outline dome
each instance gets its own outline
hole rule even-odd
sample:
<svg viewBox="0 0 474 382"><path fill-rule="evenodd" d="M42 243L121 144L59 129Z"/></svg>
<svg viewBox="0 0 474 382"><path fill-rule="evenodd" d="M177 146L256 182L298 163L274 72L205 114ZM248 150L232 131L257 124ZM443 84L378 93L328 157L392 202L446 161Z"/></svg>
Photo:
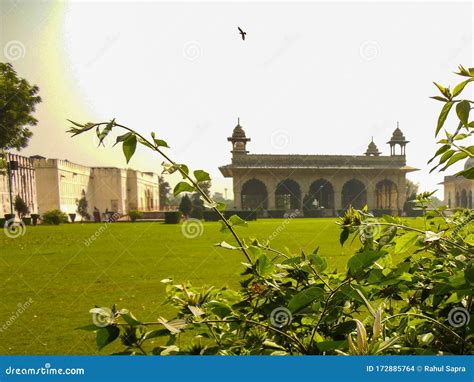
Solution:
<svg viewBox="0 0 474 382"><path fill-rule="evenodd" d="M366 152L365 153L366 156L371 156L371 155L375 156L379 156L381 152L379 152L378 148L374 142L373 143L373 138L372 140L369 144Z"/></svg>
<svg viewBox="0 0 474 382"><path fill-rule="evenodd" d="M391 140L393 142L405 142L405 137L400 129L397 127L394 131L392 135Z"/></svg>
<svg viewBox="0 0 474 382"><path fill-rule="evenodd" d="M233 128L232 138L243 139L241 138L245 139L246 137L246 136L245 132L240 124L240 118L238 118L238 122L234 129Z"/></svg>
<svg viewBox="0 0 474 382"><path fill-rule="evenodd" d="M464 166L464 170L467 170L474 167L474 158L472 157L471 157L467 159Z"/></svg>

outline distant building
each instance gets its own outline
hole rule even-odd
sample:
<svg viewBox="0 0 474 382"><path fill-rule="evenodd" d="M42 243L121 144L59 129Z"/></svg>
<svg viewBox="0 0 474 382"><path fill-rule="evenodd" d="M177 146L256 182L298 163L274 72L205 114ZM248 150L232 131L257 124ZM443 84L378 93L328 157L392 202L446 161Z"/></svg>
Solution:
<svg viewBox="0 0 474 382"><path fill-rule="evenodd" d="M302 210L309 215L324 216L334 216L340 213L350 205L360 209L367 204L370 210L382 213L401 214L405 201L405 191L406 173L418 170L407 165L405 149L407 142L401 130L397 127L388 143L390 147L390 156L382 156L373 140L369 143L367 151L362 155L287 155L249 154L246 147L249 140L239 122L228 139L232 145L232 163L221 167L220 171L224 176L233 178L234 203L237 209L254 209L263 212L277 210Z"/></svg>
<svg viewBox="0 0 474 382"><path fill-rule="evenodd" d="M469 179L459 176L445 176L443 184L444 186L444 201L448 208L466 208L473 209L474 180ZM465 162L464 169L474 168L474 158L470 158Z"/></svg>
<svg viewBox="0 0 474 382"><path fill-rule="evenodd" d="M18 155L6 153L4 158L0 158L4 163L6 165L12 167L11 175L12 189L11 193L12 205L17 194L23 199L28 206L30 213L37 213L38 208L37 201L35 181L35 172L32 160L30 158ZM0 217L10 213L11 209L10 200L10 192L7 168L3 168L0 177ZM13 207L13 214L15 212Z"/></svg>
<svg viewBox="0 0 474 382"><path fill-rule="evenodd" d="M100 212L110 211L125 214L131 210L150 211L159 211L159 197L158 174L147 172L142 172L130 169L123 169L112 167L88 167L73 163L66 160L38 158L33 160L36 173L36 178L39 212L41 214L49 210L58 208L67 213L75 213L77 208L77 201L84 196L88 202L88 212L92 215L95 206Z"/></svg>

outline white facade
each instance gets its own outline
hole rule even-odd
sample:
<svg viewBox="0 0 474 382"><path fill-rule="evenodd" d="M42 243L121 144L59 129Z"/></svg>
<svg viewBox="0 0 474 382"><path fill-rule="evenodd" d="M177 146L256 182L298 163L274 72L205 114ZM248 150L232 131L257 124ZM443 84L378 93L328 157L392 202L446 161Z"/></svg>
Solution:
<svg viewBox="0 0 474 382"><path fill-rule="evenodd" d="M53 209L59 209L66 213L76 213L78 200L85 196L88 203L88 213L92 216L94 211L98 210L102 214L106 212L116 212L122 215L127 213L131 210L137 209L141 211L158 211L159 207L158 175L154 173L149 173L128 169L123 169L112 167L88 167L76 164L65 160L40 158L36 157L33 161L36 172L36 185L38 196L38 208L40 214ZM81 219L78 215L76 219Z"/></svg>
<svg viewBox="0 0 474 382"><path fill-rule="evenodd" d="M35 182L35 170L31 159L23 156L12 154L6 154L3 160L5 165L10 162L16 162L17 166L11 173L11 186L12 203L16 196L20 195L25 202L27 204L31 214L37 213L38 209ZM2 168L2 172L0 175L0 217L11 213L9 180L7 170ZM13 207L13 213L16 213Z"/></svg>

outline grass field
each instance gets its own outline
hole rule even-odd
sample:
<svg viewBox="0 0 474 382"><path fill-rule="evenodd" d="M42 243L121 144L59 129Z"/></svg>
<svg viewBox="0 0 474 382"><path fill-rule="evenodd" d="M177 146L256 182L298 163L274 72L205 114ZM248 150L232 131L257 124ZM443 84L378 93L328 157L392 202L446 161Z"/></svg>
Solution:
<svg viewBox="0 0 474 382"><path fill-rule="evenodd" d="M138 317L145 320L155 320L158 316L171 317L170 307L161 305L164 299L164 287L160 280L170 277L179 282L190 280L195 285L209 285L237 287L242 267L240 263L245 260L241 253L214 247L213 244L225 240L233 245L231 234L219 232L220 224L204 222L202 235L195 238L185 238L179 225L167 225L160 223L77 224L71 225L27 227L24 235L14 239L0 235L0 267L1 285L0 320L0 354L97 354L92 333L73 329L91 323L91 317L87 311L95 305L108 307L115 303L121 308L127 307ZM340 230L333 219L267 219L250 222L248 228L238 228L242 237L268 238L277 231L271 246L280 249L289 248L292 252L311 251L319 246L321 255L325 256L331 269L343 270L347 259L354 249L347 245L341 249L338 239ZM94 235L98 237L87 246L85 241ZM105 354L113 350L114 346L104 349Z"/></svg>

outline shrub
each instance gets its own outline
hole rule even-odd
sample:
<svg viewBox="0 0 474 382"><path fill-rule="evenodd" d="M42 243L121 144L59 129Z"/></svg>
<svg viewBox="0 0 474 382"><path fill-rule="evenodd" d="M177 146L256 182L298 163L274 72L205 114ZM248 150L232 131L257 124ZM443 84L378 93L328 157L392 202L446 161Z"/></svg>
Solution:
<svg viewBox="0 0 474 382"><path fill-rule="evenodd" d="M77 213L81 216L82 220L90 220L90 215L88 212L88 202L85 196L84 196L80 199L76 200L77 209Z"/></svg>
<svg viewBox="0 0 474 382"><path fill-rule="evenodd" d="M191 200L188 195L185 194L181 199L179 207L179 211L185 216L189 216L193 208L193 206Z"/></svg>
<svg viewBox="0 0 474 382"><path fill-rule="evenodd" d="M29 214L30 212L29 208L25 201L22 199L20 195L16 195L16 196L14 200L14 208L17 212L20 218L22 218Z"/></svg>
<svg viewBox="0 0 474 382"><path fill-rule="evenodd" d="M165 219L165 224L177 224L181 221L182 215L183 214L179 211L169 211L164 213Z"/></svg>
<svg viewBox="0 0 474 382"><path fill-rule="evenodd" d="M66 214L60 210L59 209L55 209L50 211L45 212L42 216L42 220L43 224L58 225L62 223L66 223L68 222L68 218Z"/></svg>
<svg viewBox="0 0 474 382"><path fill-rule="evenodd" d="M140 211L135 210L131 210L130 212L129 210L129 216L131 221L134 222L138 219L141 219L143 217L143 213Z"/></svg>

